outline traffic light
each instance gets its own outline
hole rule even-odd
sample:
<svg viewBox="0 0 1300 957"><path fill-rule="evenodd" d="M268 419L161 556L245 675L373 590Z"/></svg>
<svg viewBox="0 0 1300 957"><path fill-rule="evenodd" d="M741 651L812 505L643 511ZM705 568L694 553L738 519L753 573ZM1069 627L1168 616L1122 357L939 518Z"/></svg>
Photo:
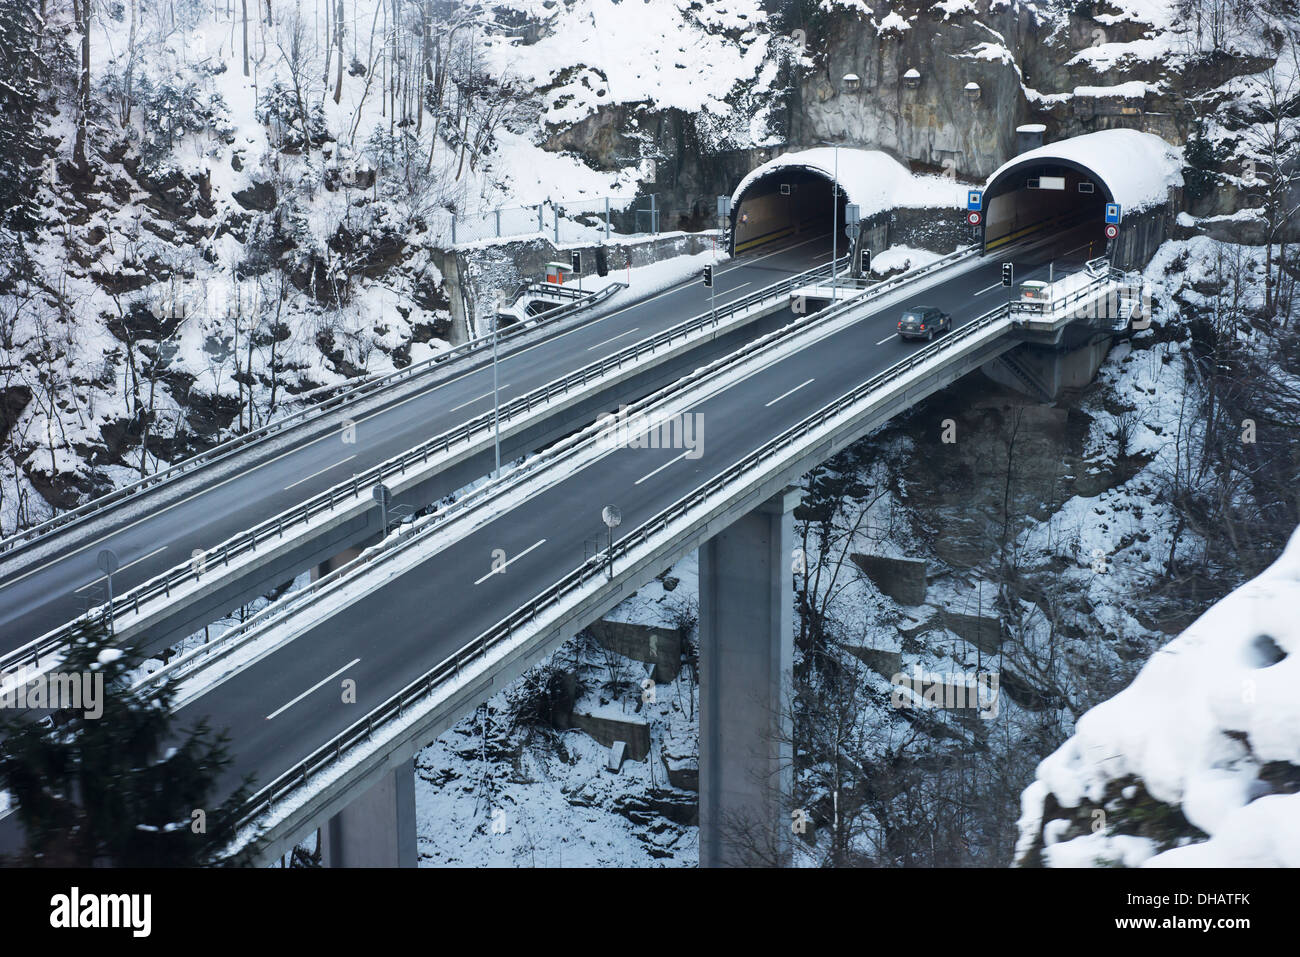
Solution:
<svg viewBox="0 0 1300 957"><path fill-rule="evenodd" d="M706 265L703 270L702 276L704 285L707 287L713 287L713 266L709 265Z"/></svg>
<svg viewBox="0 0 1300 957"><path fill-rule="evenodd" d="M859 274L862 276L869 276L871 265L871 250L864 245L860 251L860 259Z"/></svg>
<svg viewBox="0 0 1300 957"><path fill-rule="evenodd" d="M572 253L572 270L575 275L581 275L582 271L581 252L576 251Z"/></svg>
<svg viewBox="0 0 1300 957"><path fill-rule="evenodd" d="M1013 263L1006 262L1001 265L1001 285L1005 287L1009 287L1013 285Z"/></svg>

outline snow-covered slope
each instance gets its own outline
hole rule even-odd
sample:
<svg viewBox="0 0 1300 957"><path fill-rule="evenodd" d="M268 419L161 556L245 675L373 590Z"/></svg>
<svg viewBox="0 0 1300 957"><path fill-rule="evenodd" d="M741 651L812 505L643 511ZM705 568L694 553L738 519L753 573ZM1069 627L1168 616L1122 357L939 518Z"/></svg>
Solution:
<svg viewBox="0 0 1300 957"><path fill-rule="evenodd" d="M1281 556L1268 570L1226 596L1151 659L1127 689L1082 716L1074 736L1040 764L1036 781L1024 792L1020 863L1065 866L1120 862L1132 866L1300 866L1300 697L1295 693L1300 674L1300 529Z"/></svg>

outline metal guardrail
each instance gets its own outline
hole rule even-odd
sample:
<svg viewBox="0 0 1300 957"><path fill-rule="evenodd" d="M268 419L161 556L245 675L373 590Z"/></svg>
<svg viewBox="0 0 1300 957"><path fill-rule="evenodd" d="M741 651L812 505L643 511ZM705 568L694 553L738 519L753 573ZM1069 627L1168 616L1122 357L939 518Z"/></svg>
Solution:
<svg viewBox="0 0 1300 957"><path fill-rule="evenodd" d="M160 597L170 598L172 589L200 579L209 569L228 566L231 559L256 551L259 542L282 538L285 532L331 510L343 501L361 499L374 485L394 476L405 475L408 468L427 464L431 454L447 453L453 445L470 442L476 435L491 433L495 416L490 410L315 496L205 552L201 559L192 559L124 593L113 601L113 615L130 611L138 613L141 605ZM772 284L733 302L715 312L706 312L624 348L500 406L499 419L505 423L606 374L704 328L719 326L725 319L761 303L788 296L792 289L821 275L830 275L830 263ZM94 609L24 647L0 656L0 671L40 664L41 659L57 653L75 639L88 622L102 618L100 612ZM972 249L945 256L950 264L975 253ZM474 492L461 500L474 500ZM325 578L313 584L313 591Z"/></svg>
<svg viewBox="0 0 1300 957"><path fill-rule="evenodd" d="M253 616L209 642L190 650L140 682L142 686L181 676L224 654L234 646L256 638L265 626L311 600L318 593L372 561L382 560L414 540L438 530L452 516L477 506L480 501L499 495L502 483L514 484L566 455L590 436L591 426L553 446L497 481L486 483L457 500L420 525L401 529L380 545L263 609ZM626 414L634 414L664 399L671 392L679 392L741 361L781 340L805 333L811 326L822 324L863 303L892 291L897 283L883 283L869 294L849 297L835 307L817 312L810 322L790 324L749 343L732 353L697 369L661 390L632 404ZM945 258L950 266L972 254L970 250L959 250ZM933 263L913 271L913 279L940 267ZM799 276L794 278L776 286L797 283Z"/></svg>
<svg viewBox="0 0 1300 957"><path fill-rule="evenodd" d="M272 805L342 757L344 752L371 738L375 730L398 718L471 663L511 637L516 630L535 621L539 615L593 578L604 578L609 562L649 543L651 537L767 460L771 459L835 417L844 414L876 390L1009 316L1009 304L1003 304L874 376L836 400L828 404L735 463L618 540L613 546L590 557L554 584L447 657L431 669L252 796L242 809L236 825L241 829L269 810Z"/></svg>
<svg viewBox="0 0 1300 957"><path fill-rule="evenodd" d="M314 403L310 407L284 416L251 431L229 439L211 448L29 528L0 540L0 558L21 548L36 544L46 534L124 503L141 493L223 460L267 438L321 417L327 413L381 391L399 382L417 377L450 361L481 350L490 350L492 337L488 335L472 339L428 359L362 383L344 383L311 392L314 398L335 388L344 390ZM526 323L500 333L498 343L507 342L545 322L552 321L596 305L627 284L614 281L602 289L584 295L581 299L530 318Z"/></svg>

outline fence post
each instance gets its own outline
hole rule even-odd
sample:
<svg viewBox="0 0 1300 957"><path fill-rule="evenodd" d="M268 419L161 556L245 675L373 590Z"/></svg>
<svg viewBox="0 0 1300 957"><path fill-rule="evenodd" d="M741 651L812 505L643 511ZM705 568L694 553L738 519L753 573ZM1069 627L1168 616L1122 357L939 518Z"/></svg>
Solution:
<svg viewBox="0 0 1300 957"><path fill-rule="evenodd" d="M539 203L537 207L538 223L538 232L540 233L544 232L543 205L545 204Z"/></svg>
<svg viewBox="0 0 1300 957"><path fill-rule="evenodd" d="M457 217L455 212L451 212L451 235L452 245L455 245L457 241L456 234L456 221Z"/></svg>
<svg viewBox="0 0 1300 957"><path fill-rule="evenodd" d="M605 199L605 238L607 242L610 238L610 201L608 195Z"/></svg>
<svg viewBox="0 0 1300 957"><path fill-rule="evenodd" d="M496 238L501 238L501 210L498 206L495 211L495 224Z"/></svg>
<svg viewBox="0 0 1300 957"><path fill-rule="evenodd" d="M559 213L559 205L553 205L554 242L558 247L559 241L559 231L558 227Z"/></svg>

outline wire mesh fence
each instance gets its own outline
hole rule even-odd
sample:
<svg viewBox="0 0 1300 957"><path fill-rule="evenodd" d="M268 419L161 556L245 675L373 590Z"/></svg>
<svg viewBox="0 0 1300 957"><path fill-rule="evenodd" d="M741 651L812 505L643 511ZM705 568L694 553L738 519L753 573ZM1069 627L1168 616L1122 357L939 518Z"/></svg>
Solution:
<svg viewBox="0 0 1300 957"><path fill-rule="evenodd" d="M526 236L542 236L557 244L597 242L614 236L651 235L659 232L659 213L654 196L636 197L610 196L569 200L549 200L531 206L499 207L471 213L452 214L451 237L452 245Z"/></svg>

